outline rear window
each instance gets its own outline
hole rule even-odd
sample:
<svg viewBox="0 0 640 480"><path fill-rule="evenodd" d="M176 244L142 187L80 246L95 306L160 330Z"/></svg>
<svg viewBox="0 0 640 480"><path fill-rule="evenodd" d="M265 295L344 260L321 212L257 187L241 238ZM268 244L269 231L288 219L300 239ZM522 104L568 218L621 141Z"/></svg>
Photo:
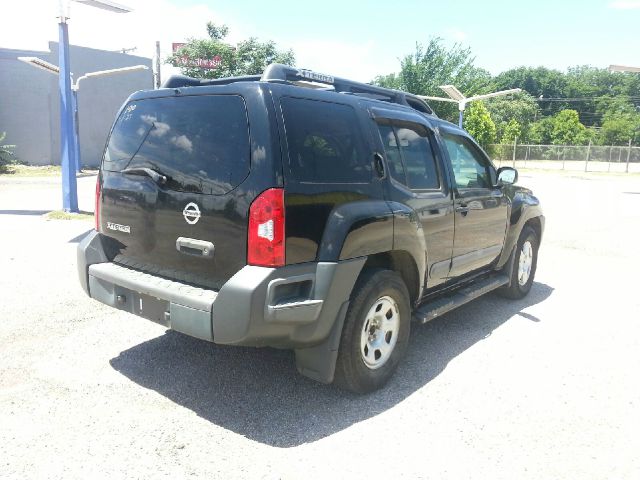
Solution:
<svg viewBox="0 0 640 480"><path fill-rule="evenodd" d="M427 131L423 128L412 128L384 125L378 125L391 175L397 181L414 190L439 189L440 184L436 162Z"/></svg>
<svg viewBox="0 0 640 480"><path fill-rule="evenodd" d="M296 181L306 183L367 183L371 181L372 175L371 157L366 152L358 126L358 120L354 109L347 105L311 100L284 97L281 101L289 153L290 173Z"/></svg>
<svg viewBox="0 0 640 480"><path fill-rule="evenodd" d="M248 124L245 104L241 96L229 95L191 96L147 99L130 102L123 110L115 124L107 145L103 165L104 170L119 171L133 167L154 169L168 177L166 188L180 191L210 194L223 194L235 187L247 176L250 166L250 150Z"/></svg>

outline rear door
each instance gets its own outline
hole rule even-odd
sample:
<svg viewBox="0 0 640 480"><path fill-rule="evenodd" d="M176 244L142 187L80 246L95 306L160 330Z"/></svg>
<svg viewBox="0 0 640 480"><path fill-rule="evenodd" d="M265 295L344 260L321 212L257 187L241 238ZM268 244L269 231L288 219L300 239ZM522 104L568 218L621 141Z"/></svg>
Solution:
<svg viewBox="0 0 640 480"><path fill-rule="evenodd" d="M363 254L361 248L374 250L391 248L389 233L393 231L392 217L384 199L380 176L374 171L374 147L369 136L365 134L368 119L363 109L353 107L348 96L343 104L335 93L305 89L303 97L283 95L279 99L282 116L282 137L288 153L284 168L286 187L286 259L288 264L319 260L332 260L337 255L355 256ZM366 247L355 241L354 251L341 243L346 232L340 233L326 226L330 218L343 217L346 211L355 216L357 211L364 215L353 227L359 238L368 238ZM321 246L323 238L328 248L322 253ZM284 93L301 93L289 88Z"/></svg>
<svg viewBox="0 0 640 480"><path fill-rule="evenodd" d="M101 230L116 253L116 262L173 279L214 288L218 287L244 265L246 257L246 214L249 202L244 191L237 188L248 175L250 167L250 145L247 112L244 99L237 95L178 95L131 101L122 111L115 124L106 149L102 170L102 191Z"/></svg>

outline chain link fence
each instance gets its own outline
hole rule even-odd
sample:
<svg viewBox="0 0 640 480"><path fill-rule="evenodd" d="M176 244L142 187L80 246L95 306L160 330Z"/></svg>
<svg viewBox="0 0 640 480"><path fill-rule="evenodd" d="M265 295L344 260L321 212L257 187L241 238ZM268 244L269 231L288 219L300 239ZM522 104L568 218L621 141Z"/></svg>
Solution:
<svg viewBox="0 0 640 480"><path fill-rule="evenodd" d="M503 166L513 166L517 168L550 169L582 171L630 173L640 173L640 147L624 146L606 146L540 145L514 144L491 144L487 151L498 167Z"/></svg>

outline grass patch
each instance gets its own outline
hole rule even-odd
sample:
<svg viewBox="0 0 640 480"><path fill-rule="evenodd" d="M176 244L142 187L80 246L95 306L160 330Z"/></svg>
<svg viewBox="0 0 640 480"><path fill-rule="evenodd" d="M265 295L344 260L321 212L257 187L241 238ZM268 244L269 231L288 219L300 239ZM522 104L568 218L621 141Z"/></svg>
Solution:
<svg viewBox="0 0 640 480"><path fill-rule="evenodd" d="M0 169L0 175L9 175L19 177L60 177L62 173L61 165L48 165L40 166L30 165L14 164L12 165L7 165ZM82 177L94 175L98 173L98 169L86 167L81 172L77 173L77 177Z"/></svg>
<svg viewBox="0 0 640 480"><path fill-rule="evenodd" d="M55 210L57 211L52 211L44 215L45 219L50 220L79 220L92 221L94 217L93 213L89 212L70 213L62 210Z"/></svg>
<svg viewBox="0 0 640 480"><path fill-rule="evenodd" d="M15 165L8 165L3 173L3 174L8 175L23 176L32 177L55 176L61 175L61 166L49 165L41 166L21 165L17 164Z"/></svg>

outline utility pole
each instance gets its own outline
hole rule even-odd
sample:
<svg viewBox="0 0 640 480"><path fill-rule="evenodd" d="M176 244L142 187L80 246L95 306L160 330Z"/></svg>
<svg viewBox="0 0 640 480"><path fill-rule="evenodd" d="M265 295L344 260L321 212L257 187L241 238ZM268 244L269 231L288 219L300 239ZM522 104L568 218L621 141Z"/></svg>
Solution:
<svg viewBox="0 0 640 480"><path fill-rule="evenodd" d="M155 88L158 89L161 87L161 83L160 60L160 42L156 40L155 46L156 44L155 63Z"/></svg>
<svg viewBox="0 0 640 480"><path fill-rule="evenodd" d="M59 72L60 112L60 141L62 176L63 210L67 212L78 213L78 199L77 192L75 147L73 141L75 129L74 124L74 114L69 62L68 14L63 5L61 4L58 27L59 31Z"/></svg>
<svg viewBox="0 0 640 480"><path fill-rule="evenodd" d="M58 49L59 65L57 66L60 98L60 141L62 176L62 182L63 210L67 212L78 213L78 203L76 171L79 167L76 156L77 148L77 141L74 118L75 114L75 103L71 80L69 49L68 21L69 17L69 0L60 0L58 22L59 42ZM125 13L132 11L127 7L108 0L74 0L79 3L84 3L89 6L118 13ZM54 72L57 67L48 65L45 69ZM36 63L42 66L42 60Z"/></svg>
<svg viewBox="0 0 640 480"><path fill-rule="evenodd" d="M77 86L72 83L71 87L72 89L72 104L74 119L74 142L75 168L77 172L81 172L82 165L81 162L80 146L79 141L79 121L78 98L78 93Z"/></svg>
<svg viewBox="0 0 640 480"><path fill-rule="evenodd" d="M588 163L590 159L590 155L591 145L592 143L590 139L588 144L586 158L584 171L587 172L588 170Z"/></svg>
<svg viewBox="0 0 640 480"><path fill-rule="evenodd" d="M629 140L629 141L627 153L626 166L625 172L628 173L629 171L629 165L631 150L632 139Z"/></svg>

